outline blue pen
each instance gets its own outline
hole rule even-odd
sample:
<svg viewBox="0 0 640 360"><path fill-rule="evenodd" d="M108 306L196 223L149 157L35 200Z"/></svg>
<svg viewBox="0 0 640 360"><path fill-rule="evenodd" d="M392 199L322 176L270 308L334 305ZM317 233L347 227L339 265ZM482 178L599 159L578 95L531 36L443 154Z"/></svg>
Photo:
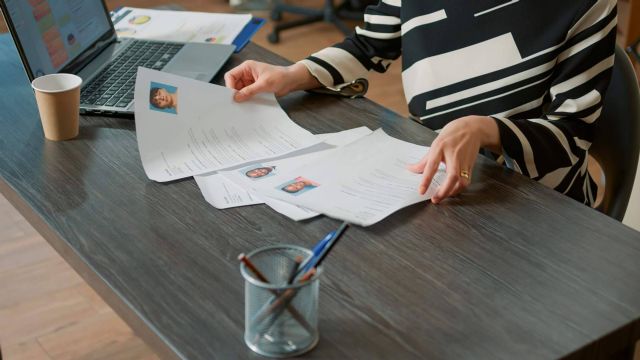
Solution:
<svg viewBox="0 0 640 360"><path fill-rule="evenodd" d="M328 243L332 240L336 233L336 230L330 232L321 240L315 245L310 256L303 261L298 268L298 270L293 277L294 283L298 276L307 272L307 267L311 266L317 262L316 260L322 253ZM259 315L270 305L277 299L277 296L273 296L269 302L265 303L263 307L256 313L251 321L251 324L255 322L258 315Z"/></svg>
<svg viewBox="0 0 640 360"><path fill-rule="evenodd" d="M313 256L310 260L308 264L304 267L309 270L315 267L318 267L331 250L334 245L338 241L349 225L347 222L343 222L341 226L337 230L333 231L333 235L318 254Z"/></svg>
<svg viewBox="0 0 640 360"><path fill-rule="evenodd" d="M323 261L342 236L350 224L344 221L338 229L330 233L313 248L313 255L309 257L305 263L305 268L317 268ZM288 289L285 293L285 295L276 296L256 313L251 322L253 324L260 322L270 316L277 318L290 303L297 294L297 290L293 289ZM272 320L272 322L268 324L267 331L273 324L276 320ZM276 301L282 302L278 306L274 305ZM302 273L309 274L309 272L305 272L304 268ZM288 294L287 293L293 290L293 292Z"/></svg>
<svg viewBox="0 0 640 360"><path fill-rule="evenodd" d="M313 260L322 254L323 251L326 246L332 239L335 235L336 231L335 230L330 232L320 241L316 244L312 251L312 255L311 255L301 264L297 273L296 274L296 278L297 275L306 273L311 267L314 262Z"/></svg>

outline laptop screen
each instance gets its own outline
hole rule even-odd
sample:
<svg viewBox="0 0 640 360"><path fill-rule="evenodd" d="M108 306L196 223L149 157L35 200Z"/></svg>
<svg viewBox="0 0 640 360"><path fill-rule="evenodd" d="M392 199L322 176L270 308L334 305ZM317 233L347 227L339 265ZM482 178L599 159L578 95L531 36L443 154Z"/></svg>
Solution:
<svg viewBox="0 0 640 360"><path fill-rule="evenodd" d="M10 19L21 46L26 61L34 77L58 72L95 43L100 37L110 30L111 24L103 4L102 0L5 0L6 11L5 16Z"/></svg>

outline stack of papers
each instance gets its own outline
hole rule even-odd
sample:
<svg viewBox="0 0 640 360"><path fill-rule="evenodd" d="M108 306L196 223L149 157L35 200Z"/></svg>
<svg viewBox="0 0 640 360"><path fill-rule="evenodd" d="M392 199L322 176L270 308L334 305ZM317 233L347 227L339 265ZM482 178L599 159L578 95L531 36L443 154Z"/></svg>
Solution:
<svg viewBox="0 0 640 360"><path fill-rule="evenodd" d="M380 129L357 140L333 150L285 159L278 162L266 163L262 166L274 164L283 168L277 174L260 180L249 179L243 171L224 171L220 174L264 197L279 200L358 225L367 226L378 222L399 209L430 198L435 192L436 186L443 180L442 171L435 179L435 186L430 187L425 195L419 195L416 189L423 175L413 173L406 169L408 165L419 161L426 154L427 148L402 141L389 136Z"/></svg>
<svg viewBox="0 0 640 360"><path fill-rule="evenodd" d="M233 101L233 90L222 87L148 69L139 68L135 92L135 110L138 144L144 170L151 180L165 182L193 176L207 202L219 209L265 203L273 209L295 220L303 220L322 214L363 226L371 225L404 207L430 198L445 176L442 168L425 195L418 195L417 187L422 175L407 171L407 165L418 161L428 151L428 147L408 143L389 136L380 129L373 132L364 126L337 133L314 135L294 123L280 107L273 95L262 95L242 104Z"/></svg>
<svg viewBox="0 0 640 360"><path fill-rule="evenodd" d="M121 7L112 14L113 23L118 37L126 37L164 41L216 43L221 44L231 44L252 19L252 14L229 14L194 12L157 10L127 7Z"/></svg>
<svg viewBox="0 0 640 360"><path fill-rule="evenodd" d="M280 159L256 162L249 165L205 176L196 176L195 178L207 201L217 208L221 209L233 207L265 203L277 211L295 220L305 220L316 216L320 213L269 197L262 197L257 190L257 185L268 186L273 184L277 185L282 182L282 175L294 170L301 164L310 164L340 147L357 140L371 133L367 127L361 127L333 134L325 134L317 135L318 139L322 140L325 146L312 148L309 152Z"/></svg>

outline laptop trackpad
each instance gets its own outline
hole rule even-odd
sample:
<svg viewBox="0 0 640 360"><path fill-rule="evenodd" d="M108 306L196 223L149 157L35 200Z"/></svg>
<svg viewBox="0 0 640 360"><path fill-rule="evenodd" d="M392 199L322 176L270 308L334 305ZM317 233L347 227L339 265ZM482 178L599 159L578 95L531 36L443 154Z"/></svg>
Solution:
<svg viewBox="0 0 640 360"><path fill-rule="evenodd" d="M187 43L163 69L162 71L207 82L211 80L227 60L235 48L231 45L207 44Z"/></svg>

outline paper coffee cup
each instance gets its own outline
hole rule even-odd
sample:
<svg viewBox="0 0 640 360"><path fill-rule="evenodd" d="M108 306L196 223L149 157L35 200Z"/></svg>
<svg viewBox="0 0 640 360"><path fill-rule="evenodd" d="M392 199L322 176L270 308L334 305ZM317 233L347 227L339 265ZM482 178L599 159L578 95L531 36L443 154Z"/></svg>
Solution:
<svg viewBox="0 0 640 360"><path fill-rule="evenodd" d="M79 132L80 88L82 82L82 78L72 74L59 73L42 76L37 78L32 81L32 88L34 89L36 100L40 115L45 137L50 140L58 141L71 139L76 137Z"/></svg>

